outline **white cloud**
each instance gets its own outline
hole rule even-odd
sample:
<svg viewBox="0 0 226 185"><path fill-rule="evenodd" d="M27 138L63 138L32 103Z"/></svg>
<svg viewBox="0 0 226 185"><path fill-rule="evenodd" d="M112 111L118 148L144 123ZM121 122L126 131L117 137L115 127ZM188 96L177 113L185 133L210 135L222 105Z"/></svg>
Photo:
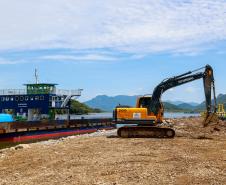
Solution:
<svg viewBox="0 0 226 185"><path fill-rule="evenodd" d="M22 0L0 0L0 50L17 49L25 50L29 49L58 48L86 49L109 48L118 51L135 53L138 54L158 52L185 53L195 53L213 47L215 42L226 40L226 1L222 0L215 1L209 0L193 0L189 1L169 0L116 0L112 1L102 0Z"/></svg>
<svg viewBox="0 0 226 185"><path fill-rule="evenodd" d="M134 60L143 58L145 55L134 54L128 55L122 55L112 54L111 52L97 51L82 51L82 52L75 53L77 52L71 52L63 54L57 54L47 55L39 57L39 59L43 60L47 60L64 61L113 61L120 60L120 61L130 58L128 59Z"/></svg>
<svg viewBox="0 0 226 185"><path fill-rule="evenodd" d="M189 86L185 88L185 92L190 94L194 93L198 92L197 91L196 87L192 86Z"/></svg>
<svg viewBox="0 0 226 185"><path fill-rule="evenodd" d="M26 62L28 61L18 60L14 61L8 60L6 60L2 58L0 58L0 65L14 64L28 63Z"/></svg>
<svg viewBox="0 0 226 185"><path fill-rule="evenodd" d="M116 58L111 56L96 54L87 54L85 55L76 56L74 55L50 55L41 57L41 59L49 60L53 60L68 61L85 61L83 60L88 61L112 61L118 59Z"/></svg>

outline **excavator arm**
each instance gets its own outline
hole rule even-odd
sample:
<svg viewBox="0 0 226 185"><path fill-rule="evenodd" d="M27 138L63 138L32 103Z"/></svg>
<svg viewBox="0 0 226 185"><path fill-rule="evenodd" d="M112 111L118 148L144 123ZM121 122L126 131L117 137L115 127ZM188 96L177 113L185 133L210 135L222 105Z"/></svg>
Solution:
<svg viewBox="0 0 226 185"><path fill-rule="evenodd" d="M209 117L214 115L215 112L216 114L216 103L215 88L214 83L213 70L211 66L207 65L204 67L206 71L202 72L196 72L204 68L202 68L192 71L190 71L181 75L170 78L163 81L154 89L152 96L152 100L148 106L150 106L148 108L149 112L153 112L156 116L157 115L161 108L161 97L164 92L171 88L185 84L199 79L203 78L205 96L206 108L206 117L203 123L205 127L211 119ZM212 90L213 92L214 105L212 107Z"/></svg>
<svg viewBox="0 0 226 185"><path fill-rule="evenodd" d="M212 68L209 65L209 68L206 68L204 78L203 76L204 88L205 96L206 108L206 112L205 117L203 123L204 126L206 126L211 122L216 122L218 121L218 117L216 113L217 109L217 105L216 98L215 88L213 72Z"/></svg>

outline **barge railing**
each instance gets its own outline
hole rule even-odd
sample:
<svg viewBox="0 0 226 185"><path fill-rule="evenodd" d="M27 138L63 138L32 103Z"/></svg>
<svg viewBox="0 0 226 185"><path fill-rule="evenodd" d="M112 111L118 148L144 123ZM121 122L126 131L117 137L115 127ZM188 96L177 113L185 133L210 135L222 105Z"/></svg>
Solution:
<svg viewBox="0 0 226 185"><path fill-rule="evenodd" d="M0 89L0 95L18 95L27 94L27 93L26 89Z"/></svg>
<svg viewBox="0 0 226 185"><path fill-rule="evenodd" d="M46 130L51 129L70 128L90 127L99 126L113 126L114 128L115 124L113 122L112 118L103 118L99 119L80 119L70 120L69 122L66 120L40 121L16 122L1 123L0 128L0 134L6 133L17 132L21 132L35 130Z"/></svg>

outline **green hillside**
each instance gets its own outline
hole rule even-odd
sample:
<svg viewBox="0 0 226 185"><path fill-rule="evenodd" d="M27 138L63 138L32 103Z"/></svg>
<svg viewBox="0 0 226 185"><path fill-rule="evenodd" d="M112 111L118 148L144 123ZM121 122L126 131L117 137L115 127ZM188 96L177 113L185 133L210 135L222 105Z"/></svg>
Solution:
<svg viewBox="0 0 226 185"><path fill-rule="evenodd" d="M72 100L71 105L71 113L74 114L84 114L93 113L97 113L104 112L100 109L96 108L92 108L83 103L81 103L76 100Z"/></svg>
<svg viewBox="0 0 226 185"><path fill-rule="evenodd" d="M112 97L104 95L100 95L88 101L84 102L84 103L90 107L95 108L101 109L102 110L111 112L116 106L120 104L121 105L126 105L134 107L136 103L136 100L138 96L130 96L120 95Z"/></svg>
<svg viewBox="0 0 226 185"><path fill-rule="evenodd" d="M120 95L112 97L111 97L104 95L100 95L88 101L84 102L84 103L90 107L95 108L101 109L102 110L111 112L117 105L127 105L133 107L136 105L136 100L138 96L132 96ZM165 111L172 112L188 112L192 110L185 108L184 109L178 106L168 102L164 102L164 107Z"/></svg>
<svg viewBox="0 0 226 185"><path fill-rule="evenodd" d="M217 97L217 103L221 103L225 105L226 105L226 94L219 94Z"/></svg>
<svg viewBox="0 0 226 185"><path fill-rule="evenodd" d="M165 111L168 112L185 112L186 111L187 113L187 110L181 108L177 106L167 102L163 102L164 108Z"/></svg>
<svg viewBox="0 0 226 185"><path fill-rule="evenodd" d="M225 109L226 107L226 94L219 94L216 99L218 105L219 104L224 104ZM202 103L197 106L196 106L194 110L197 111L204 111L205 109L205 105L206 107L205 102L202 102Z"/></svg>
<svg viewBox="0 0 226 185"><path fill-rule="evenodd" d="M94 108L100 109L102 110L111 112L117 105L127 105L133 107L136 105L136 100L138 96L131 96L121 95L112 97L104 95L100 95L88 101L84 102L87 106ZM179 104L176 104L176 105L172 103L174 101L168 102L169 101L165 102L164 103L164 107L165 111L170 112L201 112L205 110L205 102L200 103L202 104L193 103L189 103L179 102ZM226 107L226 94L219 94L217 97L217 103L224 103Z"/></svg>

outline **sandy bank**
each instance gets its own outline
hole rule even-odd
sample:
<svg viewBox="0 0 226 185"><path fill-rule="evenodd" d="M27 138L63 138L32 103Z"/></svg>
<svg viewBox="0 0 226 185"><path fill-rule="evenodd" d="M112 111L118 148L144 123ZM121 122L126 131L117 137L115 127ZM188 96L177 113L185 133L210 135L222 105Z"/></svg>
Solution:
<svg viewBox="0 0 226 185"><path fill-rule="evenodd" d="M177 136L173 139L123 139L115 137L116 133L115 130L95 133L89 135L75 136L57 140L53 140L25 145L21 145L13 148L0 151L0 184L85 184L104 184L108 185L119 184L182 184L226 184L226 122L221 122L217 125L213 125L207 128L202 128L200 118L191 118L189 119L180 119L172 120Z"/></svg>

